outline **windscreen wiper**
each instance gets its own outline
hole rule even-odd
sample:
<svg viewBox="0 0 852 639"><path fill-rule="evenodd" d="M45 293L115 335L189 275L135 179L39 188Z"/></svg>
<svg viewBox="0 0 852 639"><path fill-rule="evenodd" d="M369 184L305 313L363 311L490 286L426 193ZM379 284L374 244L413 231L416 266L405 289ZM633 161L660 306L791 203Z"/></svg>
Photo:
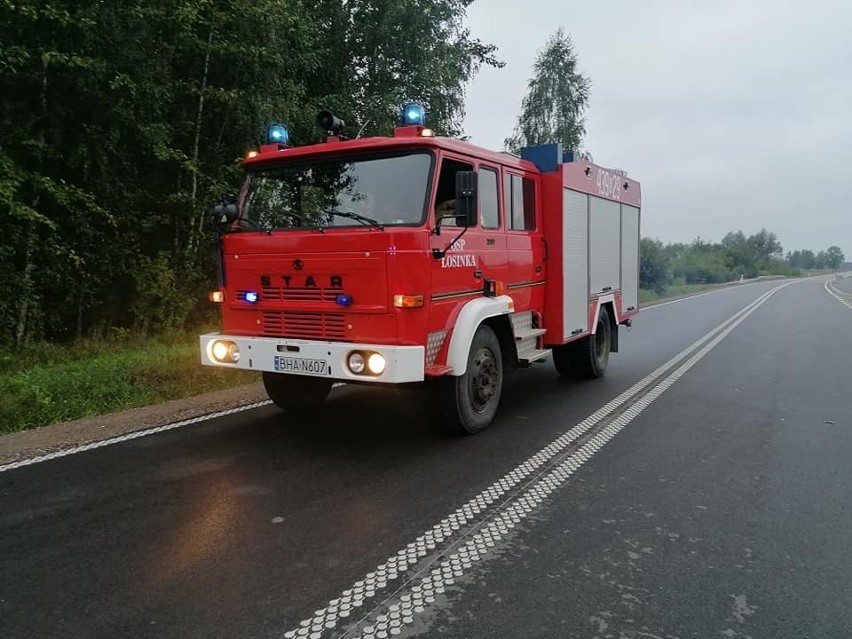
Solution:
<svg viewBox="0 0 852 639"><path fill-rule="evenodd" d="M357 221L364 225L372 226L380 230L384 230L384 227L381 223L374 219L351 211L341 211L330 209L323 212L330 215L352 219Z"/></svg>

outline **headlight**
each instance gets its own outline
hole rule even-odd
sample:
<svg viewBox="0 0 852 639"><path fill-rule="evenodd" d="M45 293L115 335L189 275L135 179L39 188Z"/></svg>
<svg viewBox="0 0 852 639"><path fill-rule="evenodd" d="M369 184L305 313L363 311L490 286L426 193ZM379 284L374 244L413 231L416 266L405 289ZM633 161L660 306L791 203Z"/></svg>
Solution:
<svg viewBox="0 0 852 639"><path fill-rule="evenodd" d="M239 346L235 343L230 341L216 340L211 343L209 352L212 359L220 363L235 363L239 361L240 355Z"/></svg>
<svg viewBox="0 0 852 639"><path fill-rule="evenodd" d="M380 353L373 353L368 357L367 366L370 372L375 375L379 375L384 372L386 365L386 360Z"/></svg>
<svg viewBox="0 0 852 639"><path fill-rule="evenodd" d="M351 371L355 374L360 374L364 372L366 365L365 359L361 353L355 352L349 355L348 361L348 365Z"/></svg>

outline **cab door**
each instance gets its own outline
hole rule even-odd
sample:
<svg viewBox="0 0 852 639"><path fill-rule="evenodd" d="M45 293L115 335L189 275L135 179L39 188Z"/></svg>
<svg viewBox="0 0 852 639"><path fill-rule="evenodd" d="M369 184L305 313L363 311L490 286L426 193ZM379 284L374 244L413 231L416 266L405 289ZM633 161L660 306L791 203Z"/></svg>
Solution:
<svg viewBox="0 0 852 639"><path fill-rule="evenodd" d="M446 251L445 255L432 258L432 302L448 308L454 307L460 299L482 296L486 279L504 280L506 275L506 239L501 229L501 214L499 192L499 167L478 164L469 158L446 153L441 156L432 202L432 229L439 229L439 234L432 232L431 245L433 251ZM469 171L478 170L478 210L477 223L466 230L454 215L456 173L460 171ZM452 248L446 250L457 236Z"/></svg>
<svg viewBox="0 0 852 639"><path fill-rule="evenodd" d="M516 310L542 310L544 294L546 248L540 211L539 179L509 170L503 170L503 197L505 209L506 243L508 273L507 286L514 301Z"/></svg>

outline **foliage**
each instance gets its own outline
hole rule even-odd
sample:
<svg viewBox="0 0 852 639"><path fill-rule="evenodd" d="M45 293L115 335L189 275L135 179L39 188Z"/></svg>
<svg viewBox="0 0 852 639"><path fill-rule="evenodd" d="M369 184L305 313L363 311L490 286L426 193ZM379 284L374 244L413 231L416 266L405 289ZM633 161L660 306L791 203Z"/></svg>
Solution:
<svg viewBox="0 0 852 639"><path fill-rule="evenodd" d="M539 52L534 67L534 73L528 84L528 92L522 102L521 110L512 137L505 139L505 148L516 154L525 146L559 142L565 150L580 150L585 132L585 119L584 114L590 95L590 80L579 71L577 55L569 35L560 27L550 38L543 49Z"/></svg>
<svg viewBox="0 0 852 639"><path fill-rule="evenodd" d="M642 238L640 242L640 288L660 293L664 292L671 280L671 259L666 253L662 242L658 239Z"/></svg>
<svg viewBox="0 0 852 639"><path fill-rule="evenodd" d="M258 380L256 373L228 371L198 365L197 335L183 334L161 339L132 342L82 341L70 349L43 343L30 344L13 352L0 352L0 429L0 433L17 431L63 421L91 416L197 394Z"/></svg>
<svg viewBox="0 0 852 639"><path fill-rule="evenodd" d="M665 244L656 239L642 238L640 246L640 288L660 294L666 291L673 285L690 285L713 284L770 275L798 276L801 270L839 268L844 258L839 248L835 246L815 254L810 250L796 250L782 258L782 247L775 234L763 229L747 238L742 231L728 232L719 243L708 242L699 237L690 244L679 243Z"/></svg>
<svg viewBox="0 0 852 639"><path fill-rule="evenodd" d="M348 122L352 136L366 123L365 133L387 133L393 125L398 105L406 99L421 99L429 109L431 126L441 133L458 133L463 113L464 85L482 64L500 66L492 46L473 38L463 22L470 0L392 0L177 0L166 2L76 0L0 2L0 230L0 268L7 275L0 282L0 345L106 335L118 327L144 334L182 326L197 314L196 304L213 277L212 246L202 216L211 201L238 188L238 158L259 141L266 123L276 120L291 123L294 142L302 144L319 138L312 121L319 108L332 108Z"/></svg>

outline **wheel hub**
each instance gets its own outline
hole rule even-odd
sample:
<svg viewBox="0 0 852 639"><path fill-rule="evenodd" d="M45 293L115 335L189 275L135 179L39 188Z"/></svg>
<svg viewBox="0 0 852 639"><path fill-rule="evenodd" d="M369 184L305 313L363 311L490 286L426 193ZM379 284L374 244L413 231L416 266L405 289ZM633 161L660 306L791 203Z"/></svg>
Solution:
<svg viewBox="0 0 852 639"><path fill-rule="evenodd" d="M483 412L491 399L497 391L498 375L496 363L490 349L484 348L477 352L472 362L470 374L470 390L474 406L477 412Z"/></svg>

